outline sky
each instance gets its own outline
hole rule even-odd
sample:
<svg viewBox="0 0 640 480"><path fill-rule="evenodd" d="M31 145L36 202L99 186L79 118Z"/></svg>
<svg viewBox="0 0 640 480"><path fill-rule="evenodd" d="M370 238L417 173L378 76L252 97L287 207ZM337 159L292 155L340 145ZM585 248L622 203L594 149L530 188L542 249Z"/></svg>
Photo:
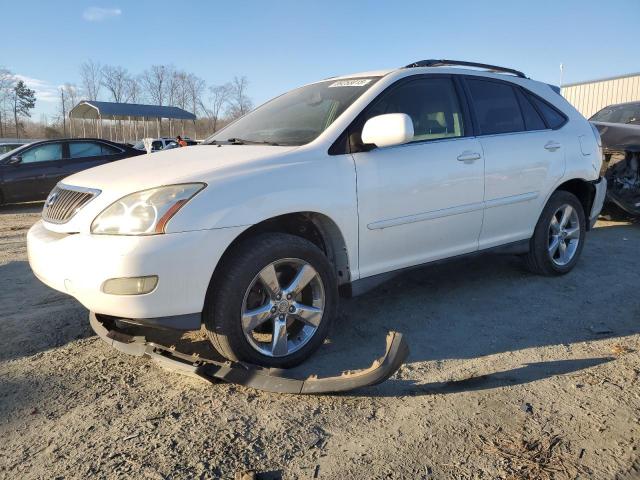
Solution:
<svg viewBox="0 0 640 480"><path fill-rule="evenodd" d="M79 65L89 58L102 64L121 65L135 75L154 64L171 64L201 77L210 85L222 84L236 76L248 76L250 96L256 105L301 84L340 74L398 67L421 59L448 58L507 66L523 71L532 78L554 84L560 84L560 64L564 64L563 84L640 71L636 37L640 20L640 0L522 1L393 1L188 1L136 0L64 1L2 0L3 23L3 40L0 44L0 64L25 80L37 92L37 105L33 118L57 112L57 88L64 83L80 83Z"/></svg>

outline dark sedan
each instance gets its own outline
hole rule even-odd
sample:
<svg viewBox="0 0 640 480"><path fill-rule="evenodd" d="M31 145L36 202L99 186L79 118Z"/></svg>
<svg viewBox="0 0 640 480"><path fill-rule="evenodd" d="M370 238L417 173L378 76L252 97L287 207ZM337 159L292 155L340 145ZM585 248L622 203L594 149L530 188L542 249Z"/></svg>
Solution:
<svg viewBox="0 0 640 480"><path fill-rule="evenodd" d="M599 131L602 139L604 158L601 174L606 177L608 182L607 199L631 214L640 215L640 102L631 102L607 106L592 116L590 120Z"/></svg>
<svg viewBox="0 0 640 480"><path fill-rule="evenodd" d="M124 145L100 139L84 138L86 139L64 139L41 141L25 145L0 156L0 204L40 200L44 200L56 184L63 178L79 171L103 164L144 153Z"/></svg>

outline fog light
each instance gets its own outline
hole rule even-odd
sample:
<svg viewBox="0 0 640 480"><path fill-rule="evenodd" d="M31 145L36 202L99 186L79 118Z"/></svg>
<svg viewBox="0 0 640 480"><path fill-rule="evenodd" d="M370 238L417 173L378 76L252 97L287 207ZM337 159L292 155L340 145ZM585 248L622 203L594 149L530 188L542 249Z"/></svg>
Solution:
<svg viewBox="0 0 640 480"><path fill-rule="evenodd" d="M156 288L158 281L158 276L152 276L121 278L108 279L103 283L102 290L104 293L114 295L137 295L149 293Z"/></svg>

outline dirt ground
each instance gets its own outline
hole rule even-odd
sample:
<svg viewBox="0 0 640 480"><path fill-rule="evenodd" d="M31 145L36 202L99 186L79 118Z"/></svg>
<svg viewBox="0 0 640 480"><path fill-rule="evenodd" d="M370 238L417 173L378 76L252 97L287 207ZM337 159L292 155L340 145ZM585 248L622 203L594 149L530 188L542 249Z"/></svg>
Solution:
<svg viewBox="0 0 640 480"><path fill-rule="evenodd" d="M252 469L262 478L368 479L373 478L450 479L580 478L607 479L640 478L640 225L618 218L600 221L588 237L580 264L571 274L561 278L541 278L526 273L517 258L492 256L469 259L407 273L363 296L342 302L340 317L327 343L304 368L326 374L367 365L382 352L386 331L393 328L406 334L411 351L409 361L393 378L379 386L347 394L303 397L263 393L222 383L212 384L163 370L149 360L129 357L112 349L91 333L85 309L72 298L47 288L32 276L26 259L25 234L30 225L39 218L40 205L0 207L0 478L233 478L237 471Z"/></svg>

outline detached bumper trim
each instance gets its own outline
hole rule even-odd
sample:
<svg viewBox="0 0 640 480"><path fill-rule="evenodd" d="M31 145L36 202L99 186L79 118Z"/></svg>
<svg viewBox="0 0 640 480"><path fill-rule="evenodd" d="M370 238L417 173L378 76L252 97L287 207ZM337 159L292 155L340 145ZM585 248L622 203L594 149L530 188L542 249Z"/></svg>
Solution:
<svg viewBox="0 0 640 480"><path fill-rule="evenodd" d="M132 336L115 331L108 330L93 312L90 312L90 323L93 329L100 338L121 352L136 356L147 356L168 369L184 374L201 378L211 382L223 381L270 392L294 394L317 394L342 392L382 383L395 373L403 364L409 353L408 347L401 333L389 332L386 339L386 348L383 356L375 360L369 368L343 372L338 376L319 378L313 375L305 379L287 377L282 370L265 368L240 362L223 362L178 352L174 349L147 341L144 336Z"/></svg>

